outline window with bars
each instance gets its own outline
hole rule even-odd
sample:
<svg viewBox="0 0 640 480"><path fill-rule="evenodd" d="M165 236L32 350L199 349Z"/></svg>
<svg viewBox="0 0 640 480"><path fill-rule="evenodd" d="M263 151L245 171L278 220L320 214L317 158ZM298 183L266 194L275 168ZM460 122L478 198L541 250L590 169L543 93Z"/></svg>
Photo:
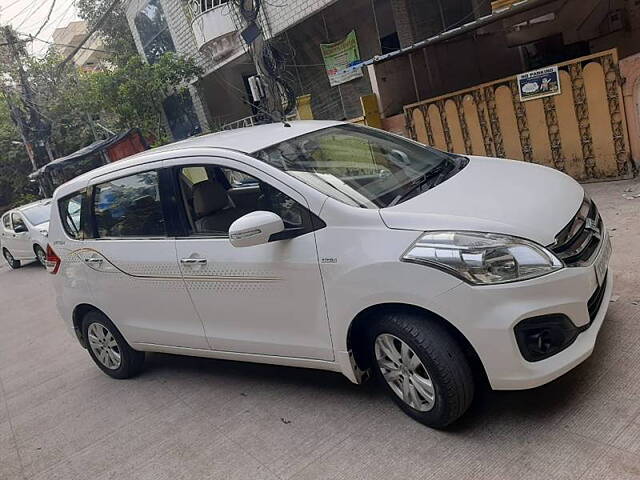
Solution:
<svg viewBox="0 0 640 480"><path fill-rule="evenodd" d="M150 0L137 14L134 21L137 30L142 44L145 55L149 63L155 63L164 53L176 50L160 0Z"/></svg>

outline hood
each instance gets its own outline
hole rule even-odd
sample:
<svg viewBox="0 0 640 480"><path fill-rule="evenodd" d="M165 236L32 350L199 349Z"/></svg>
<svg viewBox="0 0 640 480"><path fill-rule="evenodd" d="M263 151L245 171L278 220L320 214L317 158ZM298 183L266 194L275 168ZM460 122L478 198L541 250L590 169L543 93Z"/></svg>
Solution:
<svg viewBox="0 0 640 480"><path fill-rule="evenodd" d="M39 231L44 230L49 231L49 223L48 221L34 226L35 229Z"/></svg>
<svg viewBox="0 0 640 480"><path fill-rule="evenodd" d="M553 244L556 236L574 217L583 201L584 190L574 179L556 170L529 163L484 157L469 157L470 163L456 175L428 191L396 206L379 210L382 218L388 228L420 231L435 230L456 230L477 231L506 234L525 238L543 245Z"/></svg>

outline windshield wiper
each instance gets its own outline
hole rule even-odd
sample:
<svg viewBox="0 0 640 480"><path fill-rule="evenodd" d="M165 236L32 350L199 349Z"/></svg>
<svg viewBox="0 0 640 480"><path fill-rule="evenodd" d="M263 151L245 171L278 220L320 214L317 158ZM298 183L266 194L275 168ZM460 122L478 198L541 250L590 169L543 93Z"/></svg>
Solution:
<svg viewBox="0 0 640 480"><path fill-rule="evenodd" d="M451 158L446 158L430 170L412 182L413 186L407 191L395 197L387 207L393 207L403 200L412 196L418 191L418 192L422 193L422 188L433 179L438 177L447 171L447 173L457 166Z"/></svg>

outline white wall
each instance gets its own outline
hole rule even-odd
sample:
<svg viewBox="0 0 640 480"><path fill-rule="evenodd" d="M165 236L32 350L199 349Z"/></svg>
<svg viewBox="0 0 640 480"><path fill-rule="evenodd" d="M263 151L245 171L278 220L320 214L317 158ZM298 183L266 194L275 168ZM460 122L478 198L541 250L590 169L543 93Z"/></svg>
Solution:
<svg viewBox="0 0 640 480"><path fill-rule="evenodd" d="M307 18L322 9L335 2L337 0L269 0L268 2L264 1L261 4L264 11L267 17L270 29L267 33L268 37L276 35Z"/></svg>

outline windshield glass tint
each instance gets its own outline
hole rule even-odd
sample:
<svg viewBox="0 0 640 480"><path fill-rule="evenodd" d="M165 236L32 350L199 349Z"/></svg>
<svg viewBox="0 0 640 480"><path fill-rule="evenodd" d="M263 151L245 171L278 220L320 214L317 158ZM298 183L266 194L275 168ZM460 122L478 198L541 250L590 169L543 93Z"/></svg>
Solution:
<svg viewBox="0 0 640 480"><path fill-rule="evenodd" d="M445 162L451 161L454 157L445 153L382 132L353 125L340 125L297 137L260 151L254 154L261 160L286 172L329 196L348 204L366 208L383 208L394 204L415 186L425 174Z"/></svg>
<svg viewBox="0 0 640 480"><path fill-rule="evenodd" d="M22 213L33 226L38 225L50 221L50 216L51 208L50 203L46 203L46 204L34 206L24 210L22 210Z"/></svg>

